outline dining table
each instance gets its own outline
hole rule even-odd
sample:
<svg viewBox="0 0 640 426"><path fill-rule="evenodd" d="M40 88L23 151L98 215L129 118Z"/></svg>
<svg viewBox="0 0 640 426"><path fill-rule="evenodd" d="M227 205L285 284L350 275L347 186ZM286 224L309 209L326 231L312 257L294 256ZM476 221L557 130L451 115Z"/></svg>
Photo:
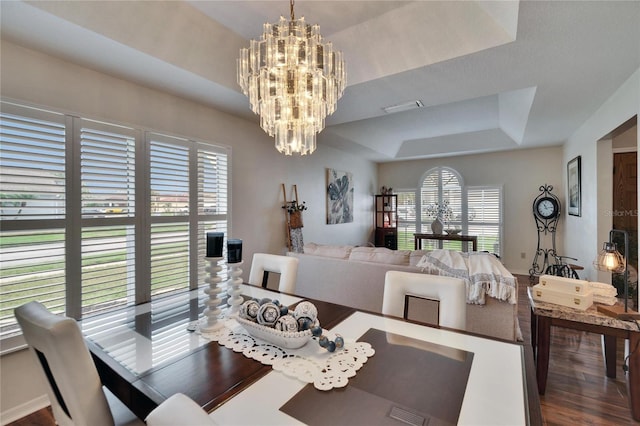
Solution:
<svg viewBox="0 0 640 426"><path fill-rule="evenodd" d="M241 288L243 299L275 300L293 310L304 300L315 305L323 334L334 340L339 336L346 343L332 353L320 346L315 336L299 349L280 348L251 337L252 343L268 349L265 353L282 352L278 360L264 361L264 353L249 355L233 346L245 337L245 329L232 318L226 318L219 338L200 331L204 295L195 290L166 297L141 305L118 309L79 321L103 384L141 419L171 395L179 392L187 395L207 411L218 425L350 424L471 425L536 425L542 422L531 349L527 345L358 310L347 306L300 297L242 283ZM357 357L359 364L343 367L344 359L353 362ZM318 374L326 379L318 385Z"/></svg>

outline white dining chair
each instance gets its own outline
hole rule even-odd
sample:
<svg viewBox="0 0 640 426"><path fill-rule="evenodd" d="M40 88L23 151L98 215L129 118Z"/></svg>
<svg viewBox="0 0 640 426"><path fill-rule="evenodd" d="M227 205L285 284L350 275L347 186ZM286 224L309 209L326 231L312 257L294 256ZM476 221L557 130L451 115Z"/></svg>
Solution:
<svg viewBox="0 0 640 426"><path fill-rule="evenodd" d="M429 299L439 300L438 317L438 324L445 327L466 330L466 286L463 280L456 278L435 275L397 271L387 271L385 277L382 313L388 315L406 318L406 312L405 305L407 296L412 296Z"/></svg>
<svg viewBox="0 0 640 426"><path fill-rule="evenodd" d="M266 287L269 272L280 273L280 278L278 288L280 292L295 293L296 285L298 266L298 259L294 257L285 256L261 253L254 253L252 260L249 279L249 284Z"/></svg>
<svg viewBox="0 0 640 426"><path fill-rule="evenodd" d="M102 384L95 365L76 321L72 318L53 314L41 303L33 301L16 308L14 312L30 351L45 375L46 388L56 423L61 426L143 425L145 424ZM153 419L157 418L155 410L165 413L170 411L179 412L182 424L207 425L214 424L205 411L188 397L173 395L148 415Z"/></svg>
<svg viewBox="0 0 640 426"><path fill-rule="evenodd" d="M178 425L199 426L213 426L217 424L210 418L206 412L191 399L182 393L176 393L166 400L149 414L145 419L147 426L174 426Z"/></svg>

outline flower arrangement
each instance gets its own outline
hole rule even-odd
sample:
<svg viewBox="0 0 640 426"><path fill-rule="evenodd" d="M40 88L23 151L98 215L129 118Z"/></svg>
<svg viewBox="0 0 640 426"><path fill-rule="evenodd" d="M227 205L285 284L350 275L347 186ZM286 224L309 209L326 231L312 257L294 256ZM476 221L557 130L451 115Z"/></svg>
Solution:
<svg viewBox="0 0 640 426"><path fill-rule="evenodd" d="M296 202L298 201L289 201L291 202L286 202L282 207L282 208L287 210L290 214L295 212L307 210L307 207L304 200L301 205Z"/></svg>
<svg viewBox="0 0 640 426"><path fill-rule="evenodd" d="M426 211L429 217L438 218L447 222L451 220L453 215L453 209L449 205L449 201L445 199L442 203L436 202L431 204L426 207Z"/></svg>

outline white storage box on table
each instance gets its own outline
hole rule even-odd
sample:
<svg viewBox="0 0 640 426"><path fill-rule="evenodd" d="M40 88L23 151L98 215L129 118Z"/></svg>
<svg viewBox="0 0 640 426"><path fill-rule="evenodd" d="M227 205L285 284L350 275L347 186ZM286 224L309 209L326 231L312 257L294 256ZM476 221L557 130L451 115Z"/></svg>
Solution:
<svg viewBox="0 0 640 426"><path fill-rule="evenodd" d="M542 275L539 279L539 284L541 287L566 293L579 294L583 295L592 291L588 281L568 278L550 275Z"/></svg>
<svg viewBox="0 0 640 426"><path fill-rule="evenodd" d="M593 291L587 281L571 279L546 275L540 276L539 284L533 286L532 291L533 299L539 301L552 303L581 310L587 310L593 303Z"/></svg>

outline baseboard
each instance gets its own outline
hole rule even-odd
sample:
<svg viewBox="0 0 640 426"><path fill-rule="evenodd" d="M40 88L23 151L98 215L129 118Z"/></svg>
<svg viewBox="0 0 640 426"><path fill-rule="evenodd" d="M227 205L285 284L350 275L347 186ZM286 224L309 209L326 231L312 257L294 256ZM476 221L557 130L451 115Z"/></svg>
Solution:
<svg viewBox="0 0 640 426"><path fill-rule="evenodd" d="M516 275L524 275L529 276L529 271L527 270L521 270L511 269L507 268L511 274Z"/></svg>
<svg viewBox="0 0 640 426"><path fill-rule="evenodd" d="M45 394L30 401L4 411L0 412L0 425L5 426L10 423L20 419L50 405L50 402L47 395Z"/></svg>

